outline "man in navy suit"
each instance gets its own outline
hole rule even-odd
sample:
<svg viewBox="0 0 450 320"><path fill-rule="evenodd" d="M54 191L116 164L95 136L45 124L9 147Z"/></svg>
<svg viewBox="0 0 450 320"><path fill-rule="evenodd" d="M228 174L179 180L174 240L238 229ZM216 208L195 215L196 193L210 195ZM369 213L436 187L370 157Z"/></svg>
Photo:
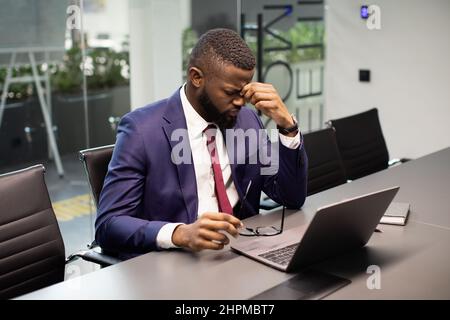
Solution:
<svg viewBox="0 0 450 320"><path fill-rule="evenodd" d="M116 144L101 194L96 222L96 239L100 246L125 258L151 251L173 248L184 248L196 251L207 249L219 250L229 243L228 235L237 236L242 225L241 219L258 214L261 191L277 202L291 208L301 208L306 198L307 159L296 119L288 111L274 87L265 83L252 82L255 69L255 58L245 42L233 31L225 29L213 29L202 35L192 52L187 73L187 82L170 97L133 111L124 116L119 124ZM265 148L268 136L259 134L264 127L256 112L244 106L247 101L276 123L278 131L275 136L280 141Z"/></svg>

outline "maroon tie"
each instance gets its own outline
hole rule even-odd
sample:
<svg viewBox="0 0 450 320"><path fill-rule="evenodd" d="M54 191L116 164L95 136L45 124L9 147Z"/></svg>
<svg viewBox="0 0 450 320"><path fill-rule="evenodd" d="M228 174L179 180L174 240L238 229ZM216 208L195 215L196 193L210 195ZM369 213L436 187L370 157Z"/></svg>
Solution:
<svg viewBox="0 0 450 320"><path fill-rule="evenodd" d="M219 157L216 150L216 142L215 142L217 127L211 124L203 131L206 135L207 139L207 147L210 154L213 171L215 184L215 192L218 202L219 211L224 213L233 214L233 210L227 195L224 183L223 178Z"/></svg>

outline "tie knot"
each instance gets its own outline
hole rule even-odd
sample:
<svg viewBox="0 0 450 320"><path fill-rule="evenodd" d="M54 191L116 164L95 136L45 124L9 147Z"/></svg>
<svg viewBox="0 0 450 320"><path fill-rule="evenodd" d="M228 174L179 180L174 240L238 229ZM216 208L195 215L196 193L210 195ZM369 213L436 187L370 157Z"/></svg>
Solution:
<svg viewBox="0 0 450 320"><path fill-rule="evenodd" d="M218 128L213 124L208 124L207 127L202 131L205 132L208 130L212 130L212 129L216 130Z"/></svg>
<svg viewBox="0 0 450 320"><path fill-rule="evenodd" d="M205 133L208 141L210 140L214 140L216 135L217 127L213 124L209 124L203 131L203 133Z"/></svg>

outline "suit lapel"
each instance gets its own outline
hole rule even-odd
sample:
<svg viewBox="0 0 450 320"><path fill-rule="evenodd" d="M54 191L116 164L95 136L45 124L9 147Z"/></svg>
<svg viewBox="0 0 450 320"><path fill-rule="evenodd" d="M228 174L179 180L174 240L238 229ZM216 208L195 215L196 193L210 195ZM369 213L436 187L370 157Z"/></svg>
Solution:
<svg viewBox="0 0 450 320"><path fill-rule="evenodd" d="M171 152L181 141L185 142L183 152L188 152L190 159L189 163L184 162L176 165L180 187L182 192L188 215L188 222L191 223L197 219L198 203L197 187L194 167L187 129L186 121L182 107L181 100L179 94L179 89L168 100L167 110L164 117L167 123L163 125L163 129L170 145ZM171 137L176 129L184 129L184 134L182 131L182 140L172 140ZM175 137L179 139L180 135L176 134Z"/></svg>

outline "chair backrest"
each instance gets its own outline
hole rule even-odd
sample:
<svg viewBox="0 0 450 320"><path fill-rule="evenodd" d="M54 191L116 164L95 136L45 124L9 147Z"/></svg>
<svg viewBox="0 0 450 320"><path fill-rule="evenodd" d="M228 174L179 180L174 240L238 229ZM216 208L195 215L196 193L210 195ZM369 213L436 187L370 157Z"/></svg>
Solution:
<svg viewBox="0 0 450 320"><path fill-rule="evenodd" d="M83 163L85 169L89 184L96 206L97 206L100 194L103 187L104 180L108 170L108 166L112 156L114 145L109 145L100 147L83 150L79 152L80 156L80 159Z"/></svg>
<svg viewBox="0 0 450 320"><path fill-rule="evenodd" d="M324 129L304 134L303 139L305 148L308 158L308 170L307 193L309 195L346 183L347 180L345 171L337 144L334 130L330 128Z"/></svg>
<svg viewBox="0 0 450 320"><path fill-rule="evenodd" d="M339 119L331 120L330 123L336 132L337 143L341 154L348 178L352 180L362 177L387 168L388 167L389 157L388 151L379 120L378 114L378 110L375 108L362 113Z"/></svg>
<svg viewBox="0 0 450 320"><path fill-rule="evenodd" d="M0 175L0 299L9 299L53 284L64 280L65 256L64 244L50 200L44 178L45 169L41 164L22 170Z"/></svg>

